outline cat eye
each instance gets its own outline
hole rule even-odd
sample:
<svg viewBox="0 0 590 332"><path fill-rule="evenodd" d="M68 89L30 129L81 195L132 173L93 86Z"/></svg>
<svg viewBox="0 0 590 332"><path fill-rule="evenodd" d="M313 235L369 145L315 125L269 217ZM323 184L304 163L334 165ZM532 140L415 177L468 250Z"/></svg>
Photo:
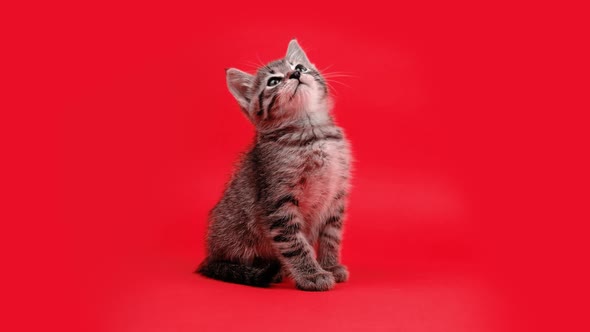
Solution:
<svg viewBox="0 0 590 332"><path fill-rule="evenodd" d="M296 70L300 72L306 72L308 69L304 66L300 64L299 64L295 67L295 71Z"/></svg>
<svg viewBox="0 0 590 332"><path fill-rule="evenodd" d="M282 79L281 77L272 77L268 79L267 86L274 86L278 84Z"/></svg>

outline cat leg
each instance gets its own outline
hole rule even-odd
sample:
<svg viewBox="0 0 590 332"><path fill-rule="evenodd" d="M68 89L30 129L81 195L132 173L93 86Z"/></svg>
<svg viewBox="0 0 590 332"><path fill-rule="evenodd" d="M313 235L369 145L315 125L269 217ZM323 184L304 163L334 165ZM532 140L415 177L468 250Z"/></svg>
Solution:
<svg viewBox="0 0 590 332"><path fill-rule="evenodd" d="M342 231L345 214L345 202L343 198L339 198L337 197L332 207L330 207L328 217L323 221L323 225L320 231L319 237L318 254L318 261L321 267L326 270L331 272L334 276L336 282L343 282L347 281L349 274L347 268L340 263L340 252L342 235Z"/></svg>
<svg viewBox="0 0 590 332"><path fill-rule="evenodd" d="M286 195L276 201L274 211L269 214L267 226L273 246L278 253L283 265L289 270L290 275L294 278L297 288L310 291L324 291L333 288L335 284L334 276L329 272L324 270L315 259L315 254L314 250L305 237L301 230L304 223L303 218L298 208L298 202L292 195Z"/></svg>

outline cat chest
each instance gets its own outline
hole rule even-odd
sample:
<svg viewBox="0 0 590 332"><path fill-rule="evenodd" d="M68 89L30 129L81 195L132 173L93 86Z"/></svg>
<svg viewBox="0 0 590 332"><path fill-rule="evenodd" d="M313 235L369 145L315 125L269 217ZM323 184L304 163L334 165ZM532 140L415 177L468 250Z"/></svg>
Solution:
<svg viewBox="0 0 590 332"><path fill-rule="evenodd" d="M342 179L346 172L345 161L346 154L342 147L336 144L328 142L324 142L307 150L302 156L304 161L299 182L299 199L301 211L305 214L317 212L326 208L326 206L337 193L341 185Z"/></svg>

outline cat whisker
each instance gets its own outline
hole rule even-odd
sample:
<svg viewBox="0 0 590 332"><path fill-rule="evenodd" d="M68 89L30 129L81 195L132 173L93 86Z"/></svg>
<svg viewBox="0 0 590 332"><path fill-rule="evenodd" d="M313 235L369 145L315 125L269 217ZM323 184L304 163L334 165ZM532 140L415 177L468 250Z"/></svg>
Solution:
<svg viewBox="0 0 590 332"><path fill-rule="evenodd" d="M327 81L325 81L325 82L329 89L330 93L337 97L338 96L338 92L337 91L331 83Z"/></svg>
<svg viewBox="0 0 590 332"><path fill-rule="evenodd" d="M333 73L348 74L354 74L354 72L337 71L336 71L326 71L326 73Z"/></svg>
<svg viewBox="0 0 590 332"><path fill-rule="evenodd" d="M345 74L334 74L330 73L328 74L322 74L322 76L327 77L352 77L356 78L357 76Z"/></svg>
<svg viewBox="0 0 590 332"><path fill-rule="evenodd" d="M327 79L326 78L326 82L333 83L337 83L349 88L351 88L350 86L340 81L338 81L330 79L331 80Z"/></svg>
<svg viewBox="0 0 590 332"><path fill-rule="evenodd" d="M267 66L260 58L258 54L256 55L257 57L257 59L259 63L259 67L265 67Z"/></svg>
<svg viewBox="0 0 590 332"><path fill-rule="evenodd" d="M319 69L320 72L323 72L327 70L332 67L333 67L333 64L331 64L326 67L322 69Z"/></svg>
<svg viewBox="0 0 590 332"><path fill-rule="evenodd" d="M245 63L247 64L246 65L250 67L252 67L250 68L256 70L261 67L260 64L254 63L256 62L249 61Z"/></svg>

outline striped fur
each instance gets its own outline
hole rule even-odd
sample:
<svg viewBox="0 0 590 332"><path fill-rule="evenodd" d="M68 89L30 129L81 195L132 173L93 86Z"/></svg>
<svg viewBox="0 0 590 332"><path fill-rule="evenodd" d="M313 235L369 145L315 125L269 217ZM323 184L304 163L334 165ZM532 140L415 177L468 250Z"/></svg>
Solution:
<svg viewBox="0 0 590 332"><path fill-rule="evenodd" d="M340 250L349 186L351 157L348 143L341 128L335 124L330 113L332 104L325 81L294 39L290 44L285 58L270 63L259 70L255 76L233 69L227 71L228 88L257 130L256 140L251 148L243 157L219 202L210 212L207 242L208 256L197 271L205 276L221 280L255 286L266 286L272 281L278 281L284 276L291 276L299 289L314 291L324 291L332 288L336 282L347 281L348 271L340 262ZM274 76L281 79L277 85L268 85L268 80ZM301 72L296 75L291 74L296 70Z"/></svg>

